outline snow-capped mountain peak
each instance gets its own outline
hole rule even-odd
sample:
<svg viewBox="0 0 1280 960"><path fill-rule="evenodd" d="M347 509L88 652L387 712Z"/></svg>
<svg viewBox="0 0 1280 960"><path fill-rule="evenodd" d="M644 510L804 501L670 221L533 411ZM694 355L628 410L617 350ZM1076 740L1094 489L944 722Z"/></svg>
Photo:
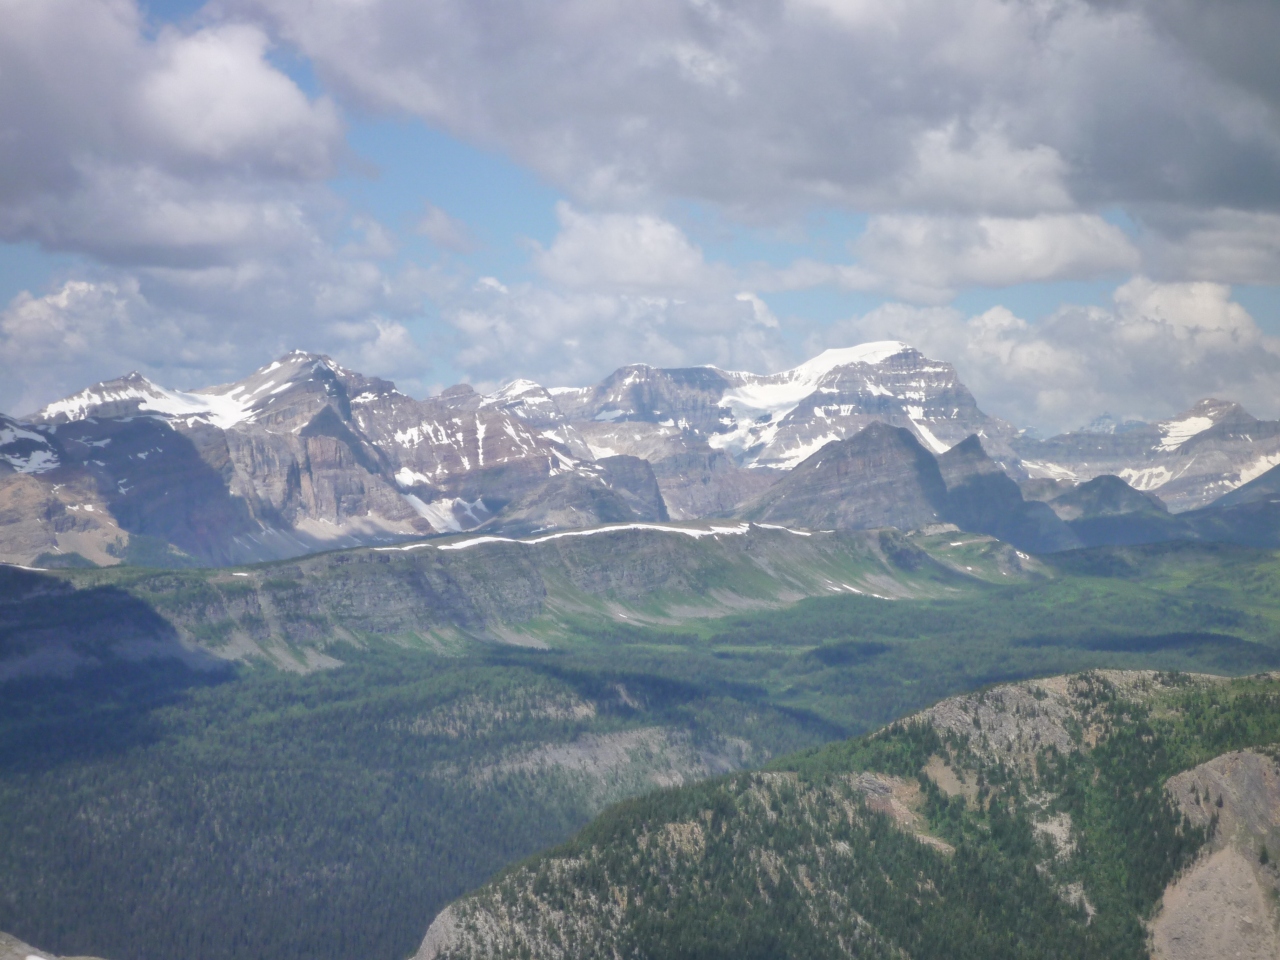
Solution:
<svg viewBox="0 0 1280 960"><path fill-rule="evenodd" d="M725 394L721 403L730 407L737 420L756 422L767 416L766 422L775 424L792 411L801 401L814 392L828 375L839 368L857 365L878 365L891 357L913 349L900 341L878 341L845 348L832 348L793 368L769 375L741 373L735 375L745 382Z"/></svg>
<svg viewBox="0 0 1280 960"><path fill-rule="evenodd" d="M732 427L710 438L712 447L726 451L747 465L790 469L829 442L842 439L875 420L909 428L933 453L940 453L972 432L1010 432L981 413L949 364L931 360L902 341L880 341L829 350L796 367L771 375L735 374L737 385L724 393L720 404L729 411Z"/></svg>
<svg viewBox="0 0 1280 960"><path fill-rule="evenodd" d="M163 388L136 371L115 380L101 382L78 393L48 405L32 417L35 421L55 424L78 421L93 417L155 416L167 419L191 418L205 421L224 429L246 419L248 415L244 404L231 397L191 393Z"/></svg>
<svg viewBox="0 0 1280 960"><path fill-rule="evenodd" d="M902 341L876 341L845 348L831 348L792 369L775 376L797 380L804 380L816 383L836 368L858 364L877 365L892 357L914 348Z"/></svg>
<svg viewBox="0 0 1280 960"><path fill-rule="evenodd" d="M491 398L491 402L502 402L524 396L531 393L546 392L542 385L528 379L516 379L504 385Z"/></svg>
<svg viewBox="0 0 1280 960"><path fill-rule="evenodd" d="M90 506L134 522L143 515L179 549L219 562L289 555L322 544L353 543L485 526L551 527L598 521L600 516L660 513L683 519L731 513L829 443L850 439L875 423L906 430L936 456L977 434L984 452L1017 479L1047 477L1085 480L1106 472L1159 495L1174 509L1202 505L1280 464L1280 421L1258 421L1233 403L1210 399L1158 424L1098 419L1089 431L1038 441L983 413L952 367L898 340L834 348L776 374L627 364L592 386L548 389L530 379L515 379L487 396L462 383L421 401L399 393L391 383L345 369L326 355L295 349L235 382L193 390L163 388L138 372L103 382L50 405L26 422L0 417L0 483L88 491L98 500L66 502L81 515L41 534L44 548L76 549L81 537L97 562L112 562L108 548L132 528L85 520Z"/></svg>

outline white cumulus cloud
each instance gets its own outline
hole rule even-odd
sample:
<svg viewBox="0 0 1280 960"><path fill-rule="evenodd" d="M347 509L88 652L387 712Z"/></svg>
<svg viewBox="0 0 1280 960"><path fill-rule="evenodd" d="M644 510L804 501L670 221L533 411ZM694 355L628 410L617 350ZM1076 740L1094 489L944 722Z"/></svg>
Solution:
<svg viewBox="0 0 1280 960"><path fill-rule="evenodd" d="M1280 398L1273 387L1280 372L1280 342L1266 336L1225 285L1210 283L1160 283L1137 276L1116 289L1110 306L1065 306L1043 320L1032 323L1001 306L971 317L953 308L890 304L834 327L810 345L889 337L910 341L929 355L953 362L984 408L1021 426L1032 426L1049 433L1077 428L1104 412L1155 419L1171 416L1207 395L1242 402L1255 416L1280 417Z"/></svg>
<svg viewBox="0 0 1280 960"><path fill-rule="evenodd" d="M310 98L267 59L268 40L261 26L244 23L213 24L183 34L169 28L150 38L136 4L127 0L0 0L0 63L4 64L0 95L0 241L35 240L50 249L83 252L108 262L147 262L177 255L188 259L223 260L306 234L304 206L320 202L310 184L332 171L342 147L342 126L335 105L325 97Z"/></svg>
<svg viewBox="0 0 1280 960"><path fill-rule="evenodd" d="M556 284L568 287L618 288L639 291L662 291L672 295L715 285L727 271L707 265L702 253L675 224L653 215L605 214L585 214L562 202L557 208L560 230L551 246L535 256L535 265L546 278Z"/></svg>
<svg viewBox="0 0 1280 960"><path fill-rule="evenodd" d="M995 287L1050 280L1089 278L1106 273L1131 271L1140 264L1137 250L1122 231L1096 215L1074 213L1018 218L999 217L945 218L890 213L872 219L865 233L853 245L861 267L881 286L909 299L946 302L960 288L972 285Z"/></svg>

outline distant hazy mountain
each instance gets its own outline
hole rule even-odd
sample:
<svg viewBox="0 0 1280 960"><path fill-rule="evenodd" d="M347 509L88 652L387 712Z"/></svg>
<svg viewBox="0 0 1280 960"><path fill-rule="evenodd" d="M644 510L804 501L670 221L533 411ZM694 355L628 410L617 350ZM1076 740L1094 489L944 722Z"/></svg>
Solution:
<svg viewBox="0 0 1280 960"><path fill-rule="evenodd" d="M1163 502L1175 512L1206 506L1227 492L1255 478L1280 463L1280 422L1258 420L1235 403L1207 398L1175 418L1152 424L1126 423L1109 432L1091 428L1045 440L1016 437L1012 444L1030 477L1082 481L1106 474L1118 476L1139 491L1157 491Z"/></svg>
<svg viewBox="0 0 1280 960"><path fill-rule="evenodd" d="M742 512L747 519L791 524L811 528L859 529L891 526L910 530L941 522L946 511L947 490L935 458L906 429L873 423L850 439L831 442L801 463Z"/></svg>

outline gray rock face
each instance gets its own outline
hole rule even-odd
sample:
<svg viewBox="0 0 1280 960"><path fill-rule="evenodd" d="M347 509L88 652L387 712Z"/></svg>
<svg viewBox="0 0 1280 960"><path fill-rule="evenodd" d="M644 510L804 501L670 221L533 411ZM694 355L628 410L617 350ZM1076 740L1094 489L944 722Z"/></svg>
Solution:
<svg viewBox="0 0 1280 960"><path fill-rule="evenodd" d="M484 529L515 536L521 536L558 529L642 521L650 522L669 520L668 513L652 469L647 461L630 456L615 456L601 459L578 470L559 473L508 506L501 516L485 524Z"/></svg>
<svg viewBox="0 0 1280 960"><path fill-rule="evenodd" d="M1019 548L1037 552L1051 552L1081 546L1080 541L1046 503L1024 500L1019 487L986 453L976 434L935 458L907 430L874 423L851 439L831 442L746 507L742 515L750 519L838 529L863 529L890 526L909 531L940 522L953 523L966 530L993 535Z"/></svg>
<svg viewBox="0 0 1280 960"><path fill-rule="evenodd" d="M1280 768L1273 757L1248 750L1228 753L1168 779L1166 793L1193 825L1212 832L1208 851L1165 890L1161 907L1151 925L1153 956L1157 960L1269 960L1280 954L1280 934L1272 918L1280 881L1275 870L1259 862L1259 850L1275 850L1280 840Z"/></svg>
<svg viewBox="0 0 1280 960"><path fill-rule="evenodd" d="M750 470L737 467L723 451L694 451L668 456L653 463L653 470L672 519L731 516L738 506L761 494L785 475L774 470Z"/></svg>
<svg viewBox="0 0 1280 960"><path fill-rule="evenodd" d="M23 423L0 413L0 476L15 473L38 474L57 468L61 463L60 449L50 432L41 430L36 425Z"/></svg>
<svg viewBox="0 0 1280 960"><path fill-rule="evenodd" d="M591 421L599 423L630 422L660 423L671 421L681 429L703 437L723 431L721 400L725 393L737 384L742 375L727 373L708 367L665 370L639 364L621 368L593 387L557 393L556 399L563 413L573 421Z"/></svg>
<svg viewBox="0 0 1280 960"><path fill-rule="evenodd" d="M906 531L943 521L947 506L947 489L935 458L905 429L874 423L850 439L830 443L812 455L742 511L744 518L812 528L859 529L892 526Z"/></svg>

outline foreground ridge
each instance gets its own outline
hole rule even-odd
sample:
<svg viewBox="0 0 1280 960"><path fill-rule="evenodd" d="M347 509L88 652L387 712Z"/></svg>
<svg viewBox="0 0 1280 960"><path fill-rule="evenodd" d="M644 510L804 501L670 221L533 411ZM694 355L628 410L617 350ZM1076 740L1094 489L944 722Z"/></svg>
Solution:
<svg viewBox="0 0 1280 960"><path fill-rule="evenodd" d="M486 888L447 907L430 926L415 960L497 957L723 956L728 957L1146 957L1148 939L1157 958L1273 956L1280 942L1268 905L1280 882L1264 851L1280 838L1280 768L1269 745L1280 739L1280 679L1271 674L1237 680L1146 671L1098 671L1006 685L948 700L866 738L820 748L754 772L641 798L614 807L568 845L509 870Z"/></svg>

